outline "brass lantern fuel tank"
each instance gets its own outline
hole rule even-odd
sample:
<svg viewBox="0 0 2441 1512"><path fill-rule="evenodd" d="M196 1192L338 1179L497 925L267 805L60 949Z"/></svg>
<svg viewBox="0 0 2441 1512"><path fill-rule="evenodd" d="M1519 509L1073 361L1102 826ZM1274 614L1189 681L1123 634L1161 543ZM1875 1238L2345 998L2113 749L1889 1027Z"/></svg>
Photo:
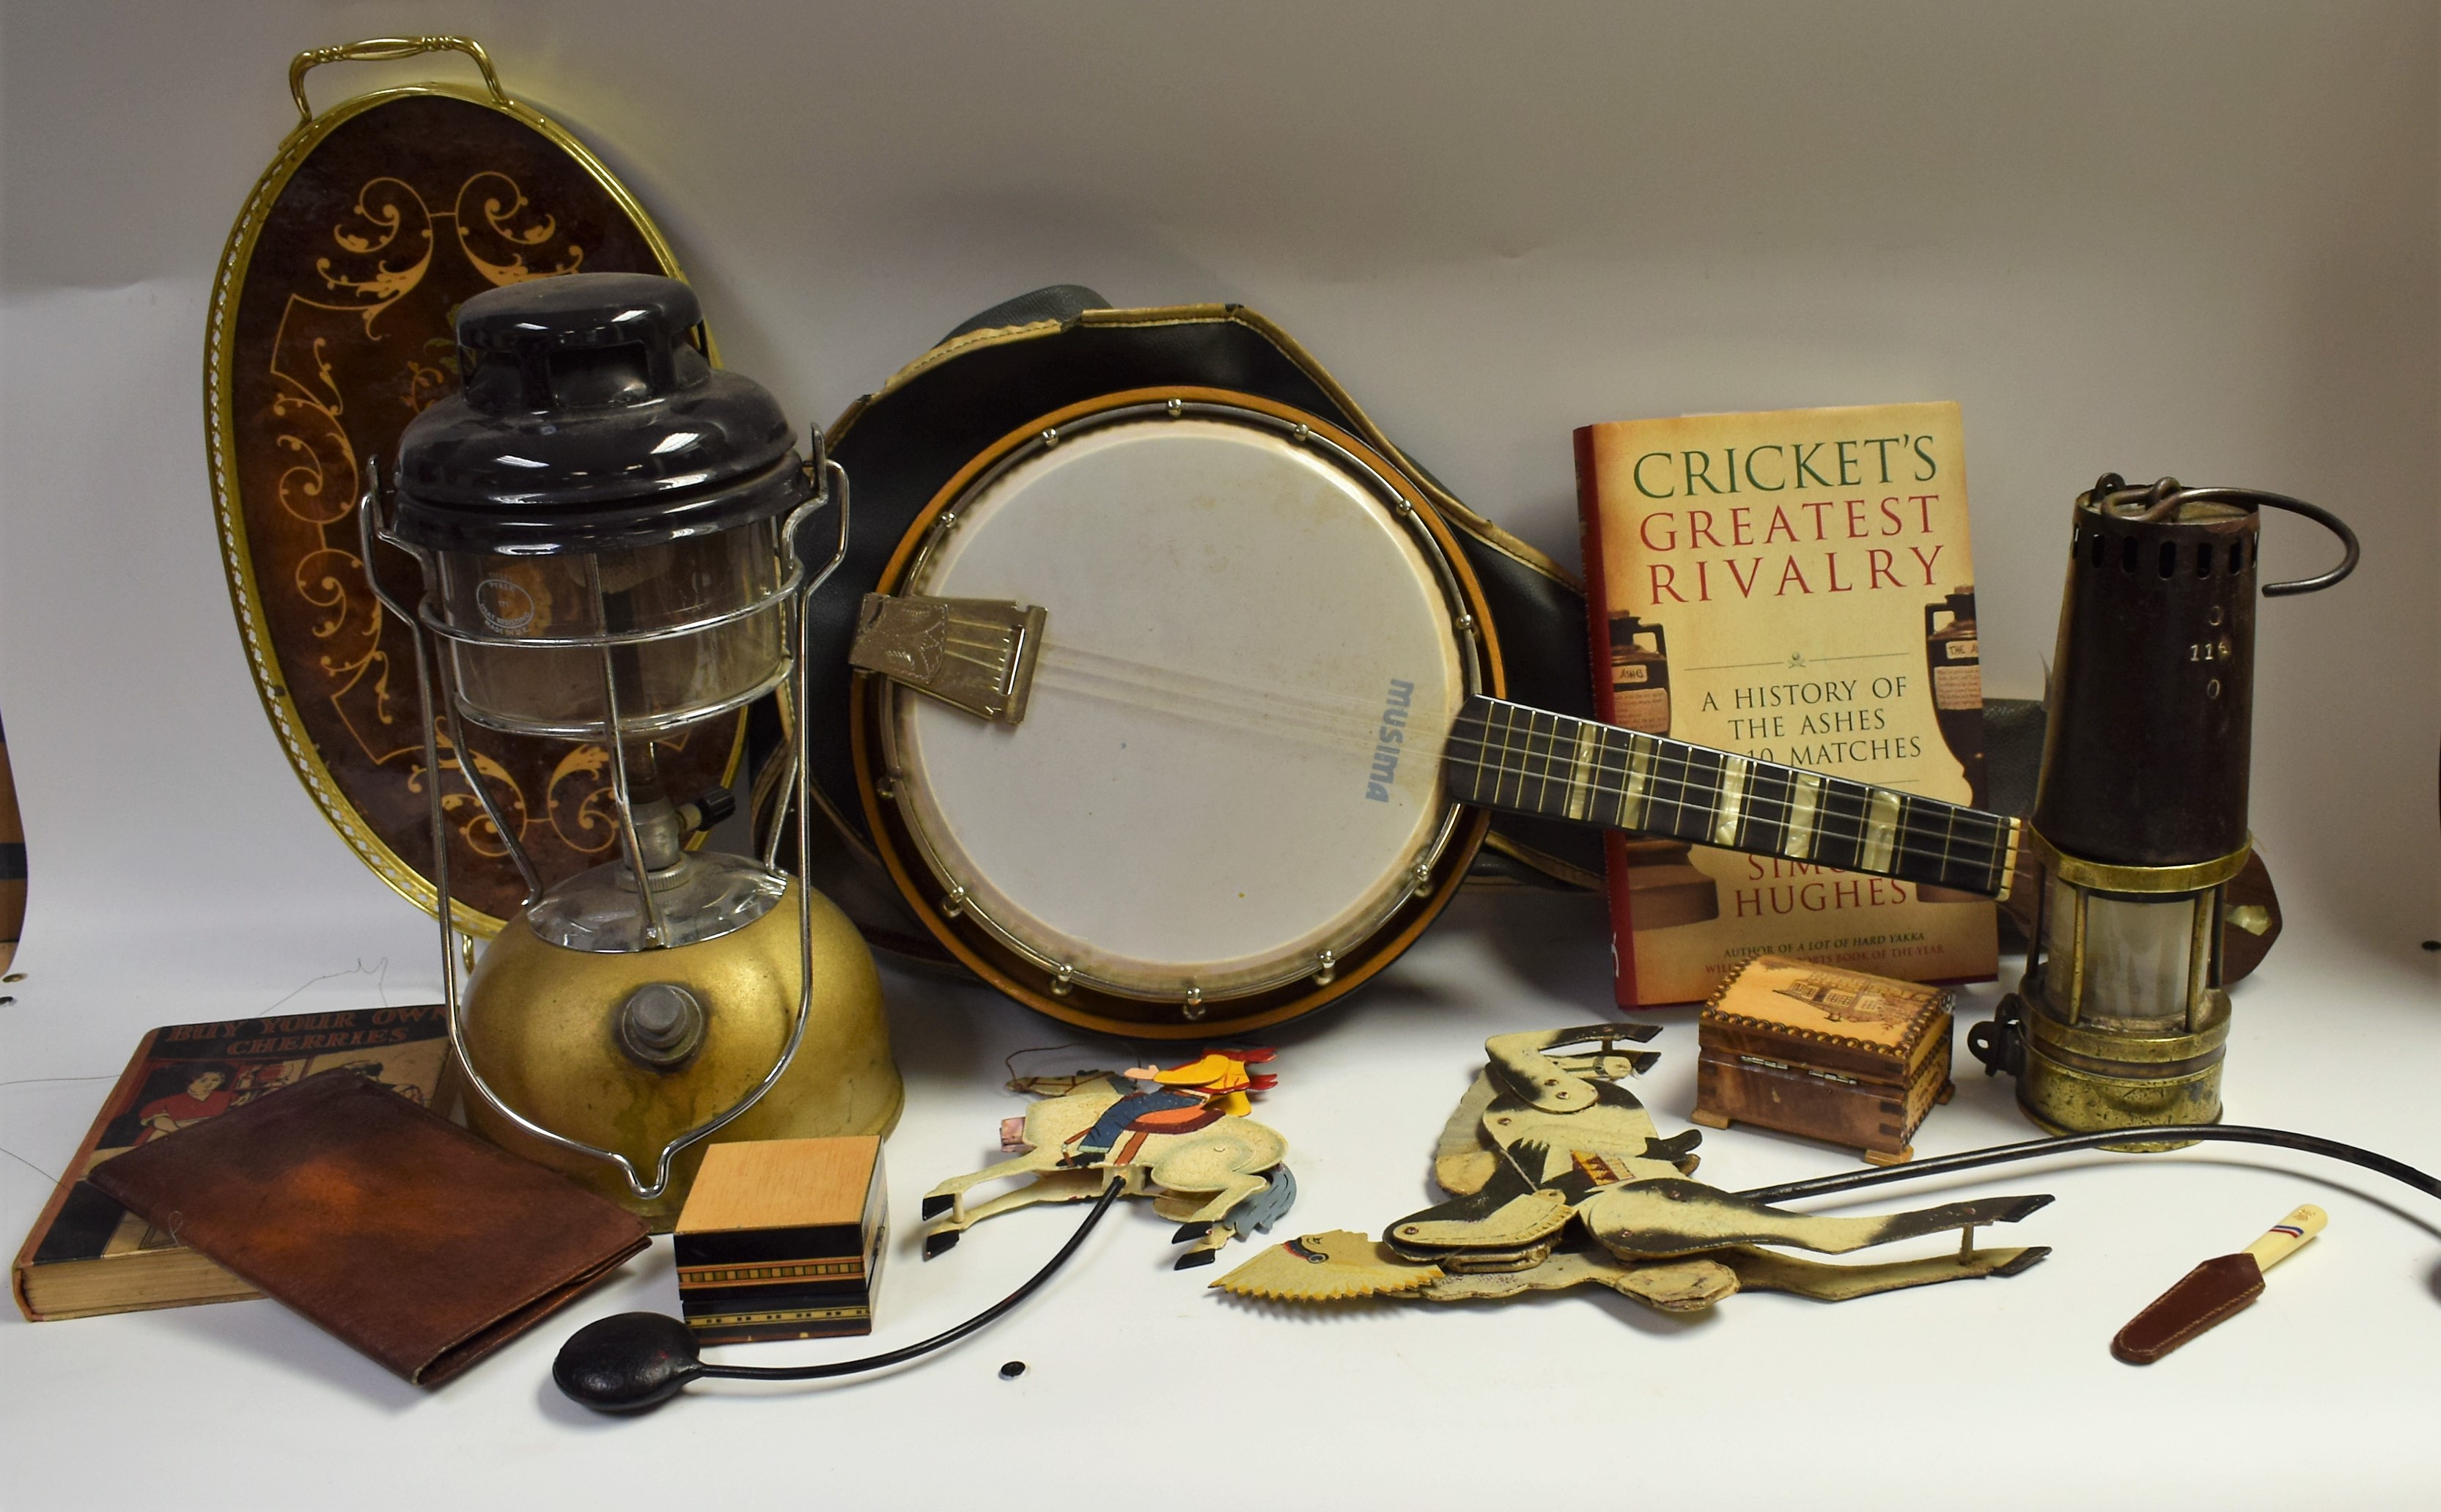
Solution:
<svg viewBox="0 0 2441 1512"><path fill-rule="evenodd" d="M485 950L465 992L464 1053L503 1103L545 1126L643 1160L677 1136L710 1120L752 1089L787 1049L799 996L800 950L796 883L777 906L745 927L706 942L632 953L574 952L544 941L525 917L515 918ZM878 973L857 930L826 897L809 894L813 1014L783 1074L759 1100L717 1132L721 1142L888 1132L900 1110L900 1081L890 1053ZM679 1153L666 1191L650 1200L636 1197L616 1167L534 1138L479 1096L468 1102L468 1125L486 1137L642 1212L659 1231L673 1224L706 1145L697 1141Z"/></svg>

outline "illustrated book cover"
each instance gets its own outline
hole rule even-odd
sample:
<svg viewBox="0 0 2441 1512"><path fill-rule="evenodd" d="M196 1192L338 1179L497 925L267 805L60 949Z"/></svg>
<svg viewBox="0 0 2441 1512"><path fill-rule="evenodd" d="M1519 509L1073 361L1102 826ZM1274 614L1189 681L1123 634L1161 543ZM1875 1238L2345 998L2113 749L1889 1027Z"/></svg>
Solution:
<svg viewBox="0 0 2441 1512"><path fill-rule="evenodd" d="M1981 805L1985 800L1980 684L1962 422L1956 404L1927 403L1619 422L1584 426L1574 433L1598 716L1609 723L1942 800ZM1990 901L1807 864L1615 834L1606 839L1618 1002L1630 1007L1702 1001L1750 958L1767 952L1924 982L1988 980L1997 970L1996 918Z"/></svg>
<svg viewBox="0 0 2441 1512"><path fill-rule="evenodd" d="M438 1004L268 1017L156 1028L141 1040L11 1267L12 1292L23 1314L34 1321L250 1298L261 1293L216 1264L136 1216L87 1179L100 1163L327 1070L351 1066L420 1105L438 1105L447 1048L444 1010Z"/></svg>

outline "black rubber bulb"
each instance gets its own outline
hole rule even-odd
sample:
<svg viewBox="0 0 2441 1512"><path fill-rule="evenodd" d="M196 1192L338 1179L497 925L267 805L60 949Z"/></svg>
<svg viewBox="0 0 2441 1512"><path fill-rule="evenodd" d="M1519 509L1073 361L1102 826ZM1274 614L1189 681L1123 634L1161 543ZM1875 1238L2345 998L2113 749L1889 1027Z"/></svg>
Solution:
<svg viewBox="0 0 2441 1512"><path fill-rule="evenodd" d="M553 1380L567 1396L589 1408L607 1413L640 1412L665 1402L705 1371L695 1337L681 1320L661 1314L637 1311L614 1316L586 1325L569 1339L553 1361Z"/></svg>
<svg viewBox="0 0 2441 1512"><path fill-rule="evenodd" d="M772 1380L833 1378L894 1366L954 1343L1005 1314L1043 1285L1076 1251L1126 1189L1124 1180L1110 1178L1093 1208L1062 1248L1022 1286L998 1303L947 1331L903 1348L858 1359L780 1368L707 1364L700 1358L697 1341L682 1321L660 1314L635 1311L587 1324L569 1339L554 1361L553 1378L565 1395L588 1407L604 1413L635 1413L660 1405L698 1377Z"/></svg>

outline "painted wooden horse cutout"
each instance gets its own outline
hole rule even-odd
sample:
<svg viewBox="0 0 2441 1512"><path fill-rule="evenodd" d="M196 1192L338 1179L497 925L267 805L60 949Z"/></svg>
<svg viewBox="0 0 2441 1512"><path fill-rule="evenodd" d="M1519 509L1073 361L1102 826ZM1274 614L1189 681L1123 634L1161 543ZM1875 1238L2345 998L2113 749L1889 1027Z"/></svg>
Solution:
<svg viewBox="0 0 2441 1512"><path fill-rule="evenodd" d="M1650 1040L1655 1025L1610 1025L1495 1036L1486 1043L1488 1063L1445 1126L1436 1150L1435 1176L1451 1198L1391 1223L1378 1242L1344 1230L1304 1236L1263 1251L1213 1285L1235 1294L1273 1300L1323 1301L1370 1295L1406 1295L1433 1301L1477 1300L1599 1283L1667 1312L1701 1311L1741 1289L1779 1289L1831 1301L1945 1281L2016 1273L2043 1258L2046 1248L1976 1251L1972 1233L1982 1224L2016 1221L2051 1201L2049 1196L1988 1198L1870 1218L1794 1214L1691 1180L1698 1130L1662 1141L1647 1111L1618 1079L1650 1068L1652 1053L1619 1051L1618 1042ZM1763 1245L1839 1253L1951 1229L1962 1231L1958 1255L1849 1267L1778 1254ZM1554 1054L1564 1046L1599 1044L1591 1053Z"/></svg>
<svg viewBox="0 0 2441 1512"><path fill-rule="evenodd" d="M1012 1158L937 1184L923 1199L928 1260L953 1247L964 1230L992 1215L1034 1204L1092 1199L1118 1174L1129 1196L1151 1196L1155 1214L1179 1225L1173 1243L1191 1243L1173 1269L1208 1265L1229 1240L1270 1229L1294 1202L1295 1181L1284 1162L1288 1143L1277 1132L1243 1115L1249 1093L1268 1088L1275 1078L1242 1071L1245 1061L1270 1059L1270 1052L1218 1052L1179 1068L1017 1079L1011 1089L1045 1093L1022 1117L1004 1124L1002 1143ZM1011 1191L970 1206L967 1194L976 1187L1014 1177L1032 1179ZM1130 1098L1148 1106L1131 1110Z"/></svg>

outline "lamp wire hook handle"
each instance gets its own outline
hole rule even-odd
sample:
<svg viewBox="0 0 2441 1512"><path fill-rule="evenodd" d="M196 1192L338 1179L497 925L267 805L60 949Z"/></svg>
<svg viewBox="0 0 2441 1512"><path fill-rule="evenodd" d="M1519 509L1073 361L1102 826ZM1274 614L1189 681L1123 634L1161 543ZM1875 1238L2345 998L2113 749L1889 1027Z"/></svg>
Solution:
<svg viewBox="0 0 2441 1512"><path fill-rule="evenodd" d="M2096 483L2092 495L2099 510L2144 524L2173 517L2181 506L2191 503L2218 503L2257 510L2268 508L2296 514L2322 526L2337 537L2344 549L2341 562L2330 569L2310 577L2264 585L2260 592L2267 598L2312 593L2333 586L2353 573L2360 559L2360 546L2353 530L2329 510L2298 498L2263 490L2235 487L2183 487L2173 477L2164 477L2148 485L2127 485L2118 474L2106 474Z"/></svg>

